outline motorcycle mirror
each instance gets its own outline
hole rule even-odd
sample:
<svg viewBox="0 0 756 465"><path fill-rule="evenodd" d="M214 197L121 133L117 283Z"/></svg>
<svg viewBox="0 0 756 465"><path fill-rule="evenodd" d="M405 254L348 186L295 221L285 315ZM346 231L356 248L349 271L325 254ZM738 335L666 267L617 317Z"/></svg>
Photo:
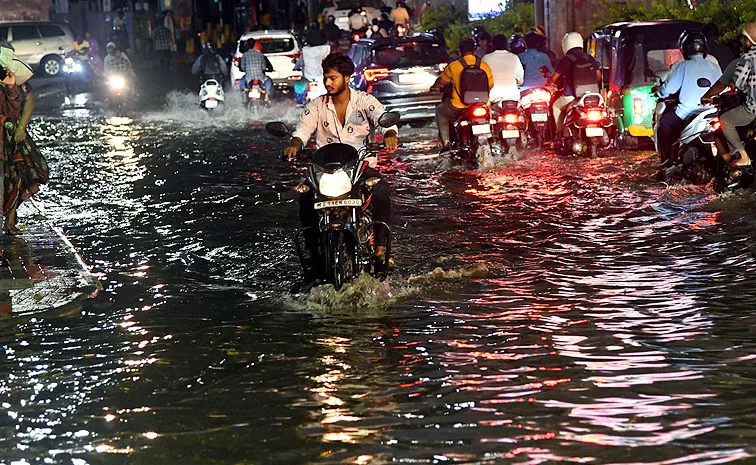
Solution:
<svg viewBox="0 0 756 465"><path fill-rule="evenodd" d="M291 132L289 128L285 123L281 122L270 122L266 124L265 128L267 132L275 137L282 138L288 136Z"/></svg>
<svg viewBox="0 0 756 465"><path fill-rule="evenodd" d="M397 112L386 112L381 115L378 121L379 125L384 128L388 128L397 124L401 120L401 115Z"/></svg>
<svg viewBox="0 0 756 465"><path fill-rule="evenodd" d="M712 86L711 81L707 78L698 78L697 83L698 87L703 88L709 88Z"/></svg>

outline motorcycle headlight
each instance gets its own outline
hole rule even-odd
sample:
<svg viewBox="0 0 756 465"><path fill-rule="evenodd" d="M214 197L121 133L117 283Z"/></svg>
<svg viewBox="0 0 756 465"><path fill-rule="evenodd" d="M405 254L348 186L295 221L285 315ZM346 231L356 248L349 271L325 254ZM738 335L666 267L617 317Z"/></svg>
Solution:
<svg viewBox="0 0 756 465"><path fill-rule="evenodd" d="M73 66L73 71L76 72L81 72L82 70L82 65L79 63L74 63Z"/></svg>
<svg viewBox="0 0 756 465"><path fill-rule="evenodd" d="M124 88L126 83L125 84L125 79L121 76L114 76L110 78L109 83L111 88L115 90L120 90Z"/></svg>
<svg viewBox="0 0 756 465"><path fill-rule="evenodd" d="M338 197L348 193L352 190L352 183L349 176L345 171L340 170L333 173L323 173L320 178L319 183L319 193L328 197Z"/></svg>
<svg viewBox="0 0 756 465"><path fill-rule="evenodd" d="M65 59L65 63L67 66L71 66L74 62L73 58L71 57L66 57Z"/></svg>

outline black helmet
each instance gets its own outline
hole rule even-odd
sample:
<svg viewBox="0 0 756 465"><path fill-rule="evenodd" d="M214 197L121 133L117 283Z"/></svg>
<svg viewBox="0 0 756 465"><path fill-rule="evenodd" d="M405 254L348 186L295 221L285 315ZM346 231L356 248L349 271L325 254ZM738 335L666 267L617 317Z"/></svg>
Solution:
<svg viewBox="0 0 756 465"><path fill-rule="evenodd" d="M480 25L476 26L472 29L472 36L476 43L477 44L479 40L481 35L487 33L484 26Z"/></svg>
<svg viewBox="0 0 756 465"><path fill-rule="evenodd" d="M546 38L533 29L525 35L525 39L526 45L528 49L534 49L539 50L544 47L546 42Z"/></svg>
<svg viewBox="0 0 756 465"><path fill-rule="evenodd" d="M683 54L684 59L688 59L695 54L703 54L704 58L707 56L708 44L706 37L701 32L695 31L683 31L679 38L679 46Z"/></svg>
<svg viewBox="0 0 756 465"><path fill-rule="evenodd" d="M510 37L509 42L509 48L512 53L519 54L523 53L527 50L527 46L525 40L523 36L518 34L515 34Z"/></svg>

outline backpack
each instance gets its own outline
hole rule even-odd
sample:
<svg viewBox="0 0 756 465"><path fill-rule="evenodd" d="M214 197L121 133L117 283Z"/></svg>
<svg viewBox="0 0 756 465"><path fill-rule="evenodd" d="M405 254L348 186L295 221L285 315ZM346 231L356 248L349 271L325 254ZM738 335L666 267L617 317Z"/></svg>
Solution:
<svg viewBox="0 0 756 465"><path fill-rule="evenodd" d="M592 61L589 59L587 53L580 57L576 57L571 54L565 54L573 63L573 84L575 93L574 97L579 97L587 93L598 93L599 89L596 77L596 69Z"/></svg>
<svg viewBox="0 0 756 465"><path fill-rule="evenodd" d="M205 53L202 57L201 62L201 67L203 74L208 75L218 75L222 74L220 67L218 62L217 55L209 53Z"/></svg>
<svg viewBox="0 0 756 465"><path fill-rule="evenodd" d="M472 65L468 65L463 56L460 61L464 67L460 77L460 89L456 89L462 102L466 105L470 105L476 103L486 103L489 98L489 77L485 70L480 67L481 63L481 59L476 57L476 62Z"/></svg>

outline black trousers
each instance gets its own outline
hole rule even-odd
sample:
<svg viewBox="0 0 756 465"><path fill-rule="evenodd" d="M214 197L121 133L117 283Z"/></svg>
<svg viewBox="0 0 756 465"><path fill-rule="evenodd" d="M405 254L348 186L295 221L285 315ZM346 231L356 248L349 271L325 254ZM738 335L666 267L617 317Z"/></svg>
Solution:
<svg viewBox="0 0 756 465"><path fill-rule="evenodd" d="M383 222L390 225L391 213L391 202L390 187L387 182L383 179L378 171L372 168L368 168L363 175L362 179L367 179L373 177L377 177L382 179L372 189L372 198L370 207L372 214L373 222ZM314 192L311 190L306 193L300 195L299 203L300 205L300 219L303 227L311 227L311 233L305 235L306 247L312 251L317 247L317 236L319 215L314 208ZM389 235L387 229L378 226L375 230L375 246L387 246Z"/></svg>
<svg viewBox="0 0 756 465"><path fill-rule="evenodd" d="M658 128L658 147L662 169L669 167L670 159L672 155L672 146L679 138L685 126L685 121L678 117L674 111L665 111L661 116Z"/></svg>

